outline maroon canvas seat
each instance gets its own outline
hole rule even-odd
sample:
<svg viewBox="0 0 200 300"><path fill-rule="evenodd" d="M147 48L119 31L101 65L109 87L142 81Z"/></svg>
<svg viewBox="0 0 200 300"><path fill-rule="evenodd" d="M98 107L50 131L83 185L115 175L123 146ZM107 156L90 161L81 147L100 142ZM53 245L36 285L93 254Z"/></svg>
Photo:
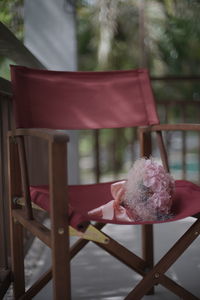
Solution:
<svg viewBox="0 0 200 300"><path fill-rule="evenodd" d="M12 66L11 71L13 94L14 115L16 124L16 128L9 132L9 177L12 259L12 264L15 299L31 299L53 277L54 299L71 299L70 282L70 259L76 255L88 242L82 239L70 248L69 241L68 224L77 227L86 221L97 221L96 228L100 230L106 223L142 225L143 259L121 246L109 236L107 244L95 243L144 277L125 299L141 299L147 292L153 292L153 286L159 283L172 291L182 299L197 299L195 296L169 278L165 273L168 269L200 233L200 221L198 217L200 210L200 187L188 181L182 180L176 181L171 217L164 222L176 221L182 218L195 215L197 220L191 227L157 264L153 267L153 239L152 222L129 222L115 219L111 220L88 216L88 211L107 203L113 199L110 190L111 182L89 185L67 186L67 145L70 141L65 131L59 129L90 129L138 127L140 147L140 154L147 157L151 155L151 133L155 132L164 168L169 171L166 152L162 138L162 130L200 130L200 125L179 124L175 125L160 125L156 110L155 103L147 70L138 70L99 72L65 72L37 70L19 66ZM25 292L25 285L23 265L23 231L24 227L41 240L52 249L52 269L43 276L29 289ZM49 169L49 186L29 186L24 140L24 136L33 136L47 141L48 145ZM31 200L50 213L51 230L36 221L32 211ZM25 209L21 208L14 199L23 197L25 201Z"/></svg>
<svg viewBox="0 0 200 300"><path fill-rule="evenodd" d="M132 225L141 224L149 224L169 222L176 221L187 217L192 216L200 212L200 186L188 181L184 180L177 180L175 183L175 194L173 200L172 210L171 211L172 213L170 218L166 220L150 221L143 221L129 222L121 220L115 219L112 220L95 217L91 218L88 214L89 211L107 203L113 198L110 191L111 182L105 183L85 185L77 185L69 186L69 201L71 209L69 217L71 226L72 226L78 229L78 225L83 222L92 220L99 222L115 224L134 224ZM31 186L31 198L33 202L45 210L50 211L49 190L48 186Z"/></svg>

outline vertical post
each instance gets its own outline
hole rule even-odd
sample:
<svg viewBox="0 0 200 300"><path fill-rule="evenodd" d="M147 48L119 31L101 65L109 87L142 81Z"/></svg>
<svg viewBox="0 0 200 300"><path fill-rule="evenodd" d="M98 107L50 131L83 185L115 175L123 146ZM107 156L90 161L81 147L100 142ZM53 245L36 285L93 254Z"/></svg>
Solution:
<svg viewBox="0 0 200 300"><path fill-rule="evenodd" d="M157 141L160 152L162 162L163 166L166 171L166 172L170 172L169 167L168 158L166 150L163 139L162 133L163 132L159 131L157 132L156 133Z"/></svg>
<svg viewBox="0 0 200 300"><path fill-rule="evenodd" d="M8 259L10 255L9 236L8 198L8 192L7 185L8 187L7 174L8 170L7 169L7 150L6 135L7 131L10 127L11 122L10 121L10 97L2 94L0 96L0 157L0 200L0 299L2 299L7 290L9 286L11 281L10 272L10 267Z"/></svg>
<svg viewBox="0 0 200 300"><path fill-rule="evenodd" d="M4 141L3 126L3 97L1 97L0 108L0 158L0 171L1 175L0 180L0 269L7 269L8 265L7 256L6 234L6 230L5 217L6 213L5 210L5 206L4 199L5 195L4 190L5 190L4 181L5 172L4 163L5 159L4 154L4 146L3 139Z"/></svg>
<svg viewBox="0 0 200 300"><path fill-rule="evenodd" d="M66 167L67 163L67 159L66 158L67 154L66 143L61 143L49 142L49 173L50 195L51 235L52 261L53 283L54 295L54 299L64 299L69 300L71 299L70 282L70 255L69 251L68 212L68 195L66 187L67 175Z"/></svg>
<svg viewBox="0 0 200 300"><path fill-rule="evenodd" d="M30 192L29 187L29 180L27 164L26 157L24 141L24 137L19 136L19 137L16 138L18 145L19 158L20 164L21 176L23 193L25 200L25 204L26 218L30 220L34 219L33 218L33 213L32 209Z"/></svg>
<svg viewBox="0 0 200 300"><path fill-rule="evenodd" d="M200 182L200 132L196 133L198 134L198 182ZM199 121L200 119L200 113L198 109L199 117Z"/></svg>
<svg viewBox="0 0 200 300"><path fill-rule="evenodd" d="M95 157L94 155L95 167L95 179L96 183L99 183L100 179L100 151L99 147L100 148L99 140L100 136L100 131L98 130L94 130L94 137L93 135L94 143L94 153Z"/></svg>
<svg viewBox="0 0 200 300"><path fill-rule="evenodd" d="M22 190L21 186L20 167L19 162L18 149L17 145L10 136L8 139L8 159L9 181L9 199L10 221L10 225L11 247L12 269L13 275L14 297L17 299L23 295L25 291L24 260L23 236L23 226L15 220L12 216L12 211L15 207L13 202L13 198L17 196L21 196Z"/></svg>
<svg viewBox="0 0 200 300"><path fill-rule="evenodd" d="M182 138L182 179L186 179L187 172L186 169L186 155L187 151L186 146L186 137L187 135L185 131L183 131L181 132ZM186 123L186 103L183 102L181 108L181 112L182 122L185 123Z"/></svg>

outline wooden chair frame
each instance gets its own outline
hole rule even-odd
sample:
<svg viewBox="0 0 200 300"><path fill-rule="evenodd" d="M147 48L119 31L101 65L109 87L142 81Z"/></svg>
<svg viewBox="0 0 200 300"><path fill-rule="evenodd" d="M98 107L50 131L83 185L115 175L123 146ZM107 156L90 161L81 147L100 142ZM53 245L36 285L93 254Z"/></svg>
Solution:
<svg viewBox="0 0 200 300"><path fill-rule="evenodd" d="M53 278L54 299L71 299L70 282L70 261L89 241L81 238L70 248L69 245L69 237L67 212L68 210L68 194L66 188L67 174L66 170L67 158L67 143L69 140L67 134L52 130L17 129L8 133L9 181L10 214L11 234L12 270L14 286L14 295L15 299L30 299L38 293L51 278ZM107 235L109 242L106 244L95 242L95 244L109 253L138 273L144 277L129 294L125 299L128 300L135 299L133 300L141 299L146 293L153 293L154 285L161 284L183 299L192 300L199 299L193 295L168 277L165 273L169 268L197 237L200 233L200 219L198 219L160 260L154 267L153 264L153 229L152 225L144 225L142 230L143 254L143 258L141 258L125 248ZM23 136L33 136L44 139L48 142L49 150L49 176L51 217L51 231L34 219L32 211L29 189L29 185ZM25 292L23 242L23 227L30 231L52 249L52 268L43 275L30 289ZM168 170L167 155L164 146L161 132L171 130L181 130L186 131L191 130L200 131L200 125L194 124L180 124L178 125L156 125L139 128L139 138L140 142L141 156L149 156L151 152L151 133L156 132L158 142L164 167ZM23 208L16 203L15 199L22 196L23 193L25 200L25 208ZM96 223L95 227L100 231L105 224Z"/></svg>

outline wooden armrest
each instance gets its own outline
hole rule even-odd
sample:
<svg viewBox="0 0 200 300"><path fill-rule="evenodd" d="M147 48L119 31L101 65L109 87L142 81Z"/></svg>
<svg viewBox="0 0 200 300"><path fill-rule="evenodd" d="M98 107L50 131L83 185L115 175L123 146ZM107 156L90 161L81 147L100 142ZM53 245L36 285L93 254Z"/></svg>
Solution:
<svg viewBox="0 0 200 300"><path fill-rule="evenodd" d="M164 167L167 172L169 172L169 167L167 155L162 136L162 131L200 131L200 124L193 124L184 123L180 124L161 124L149 126L139 127L138 130L139 137L141 150L141 156L148 156L150 152L148 144L149 145L148 141L150 138L151 132L156 132L158 145L160 150L161 157L163 164Z"/></svg>
<svg viewBox="0 0 200 300"><path fill-rule="evenodd" d="M200 131L200 124L192 124L186 123L183 123L179 124L161 124L149 126L144 127L140 127L139 130L143 132L161 131Z"/></svg>
<svg viewBox="0 0 200 300"><path fill-rule="evenodd" d="M44 129L24 128L16 129L11 131L10 130L8 134L10 137L25 136L29 136L36 137L47 140L51 142L67 142L69 141L69 137L66 132L50 129Z"/></svg>

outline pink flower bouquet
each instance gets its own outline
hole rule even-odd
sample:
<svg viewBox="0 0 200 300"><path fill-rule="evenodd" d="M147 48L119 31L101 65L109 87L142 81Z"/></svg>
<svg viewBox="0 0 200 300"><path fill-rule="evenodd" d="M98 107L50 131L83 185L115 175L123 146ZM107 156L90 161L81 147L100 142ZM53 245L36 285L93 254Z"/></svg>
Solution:
<svg viewBox="0 0 200 300"><path fill-rule="evenodd" d="M164 168L152 159L141 158L136 161L128 174L127 180L117 182L111 185L111 192L114 199L104 205L89 212L90 217L100 217L103 219L115 219L119 221L155 221L164 220L171 217L171 208L174 189L174 181L171 175L164 170Z"/></svg>
<svg viewBox="0 0 200 300"><path fill-rule="evenodd" d="M128 210L131 217L135 220L160 220L168 218L170 214L172 202L172 198L174 189L174 181L171 175L164 170L163 166L160 165L152 159L147 159L143 158L136 161L130 171L129 171L127 180L125 184L125 189L124 198L121 204Z"/></svg>

